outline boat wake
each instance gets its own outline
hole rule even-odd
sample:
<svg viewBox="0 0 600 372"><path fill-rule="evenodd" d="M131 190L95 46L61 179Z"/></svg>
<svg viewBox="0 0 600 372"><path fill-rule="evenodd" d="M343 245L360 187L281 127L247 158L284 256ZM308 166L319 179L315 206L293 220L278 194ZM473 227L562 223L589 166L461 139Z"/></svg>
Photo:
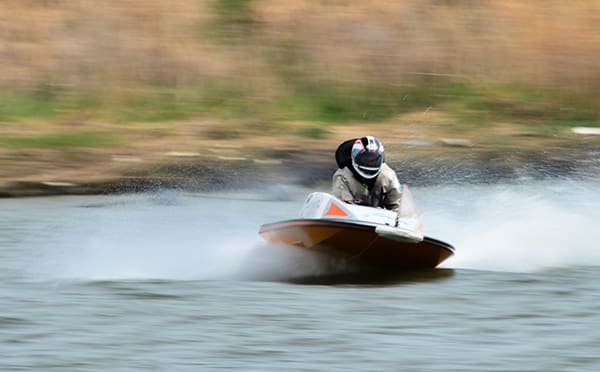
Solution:
<svg viewBox="0 0 600 372"><path fill-rule="evenodd" d="M121 240L117 243L111 239L95 239L94 242L76 249L65 248L59 253L55 251L51 258L47 258L42 268L37 267L38 275L59 279L90 280L229 280L274 281L292 281L300 278L324 276L356 271L350 263L333 259L285 245L271 246L253 239L236 239L195 246L181 244L177 246L170 246L150 238L152 242L139 240L135 243L130 240Z"/></svg>
<svg viewBox="0 0 600 372"><path fill-rule="evenodd" d="M456 255L448 260L442 267L500 271L527 272L556 268L579 266L600 265L600 252L597 248L597 243L600 239L600 229L596 228L600 217L600 201L597 196L597 186L577 184L576 188L571 182L557 183L540 182L521 186L507 185L487 186L482 190L475 188L464 190L456 189L430 190L431 204L425 209L434 213L425 214L426 226L435 231L432 236L440 235L456 246ZM439 201L450 194L454 202L435 205L435 200Z"/></svg>
<svg viewBox="0 0 600 372"><path fill-rule="evenodd" d="M258 228L262 223L296 213L301 200L280 201L276 202L197 199L178 195L172 197L169 204L155 204L150 196L142 201L110 203L89 208L69 209L75 214L68 226L49 232L41 246L36 246L28 257L23 259L23 265L28 273L43 280L50 278L90 280L148 279L187 280L292 280L305 277L318 277L352 272L356 269L347 263L329 259L285 245L268 246L258 235ZM600 219L600 201L597 194L597 184L562 182L532 182L522 185L448 186L431 188L413 188L413 194L424 210L424 233L434 238L443 239L456 247L455 255L442 264L441 268L526 272L578 266L600 265L600 252L597 248L600 235L597 223Z"/></svg>
<svg viewBox="0 0 600 372"><path fill-rule="evenodd" d="M35 261L24 265L31 275L40 279L109 280L287 280L301 277L316 276L351 270L351 265L283 245L268 247L258 235L258 228L264 219L258 212L264 213L266 202L260 200L210 199L169 194L169 204L155 202L159 199L154 195L131 197L123 200L85 205L85 217L59 231L51 232L36 255ZM270 203L269 207L276 205L280 208L285 202Z"/></svg>

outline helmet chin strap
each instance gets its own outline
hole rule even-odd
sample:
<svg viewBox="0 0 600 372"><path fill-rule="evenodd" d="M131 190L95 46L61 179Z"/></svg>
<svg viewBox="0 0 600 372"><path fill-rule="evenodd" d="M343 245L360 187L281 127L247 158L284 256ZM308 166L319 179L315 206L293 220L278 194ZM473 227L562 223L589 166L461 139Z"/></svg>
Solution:
<svg viewBox="0 0 600 372"><path fill-rule="evenodd" d="M361 175L355 168L354 164L350 165L352 166L348 166L353 174L356 178L358 180L370 190L373 186L375 183L380 172L374 177L370 178L366 178Z"/></svg>

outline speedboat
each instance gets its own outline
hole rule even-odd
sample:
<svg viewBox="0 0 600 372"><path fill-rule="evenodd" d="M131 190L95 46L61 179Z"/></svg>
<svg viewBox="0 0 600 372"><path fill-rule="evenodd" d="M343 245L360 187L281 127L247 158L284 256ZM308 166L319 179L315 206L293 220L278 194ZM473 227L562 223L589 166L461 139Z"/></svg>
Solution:
<svg viewBox="0 0 600 372"><path fill-rule="evenodd" d="M383 209L346 203L329 194L315 191L307 196L301 209L299 218L265 224L260 227L259 233L267 242L289 245L339 258L363 267L387 269L421 269L434 268L454 254L455 248L449 244L423 235L420 211L416 209L410 193L404 194L402 203L405 210L398 213Z"/></svg>

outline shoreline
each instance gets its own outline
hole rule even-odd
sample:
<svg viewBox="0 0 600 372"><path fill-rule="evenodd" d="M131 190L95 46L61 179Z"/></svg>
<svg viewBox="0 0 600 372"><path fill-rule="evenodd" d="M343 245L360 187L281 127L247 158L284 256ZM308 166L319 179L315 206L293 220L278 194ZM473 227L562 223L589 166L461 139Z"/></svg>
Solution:
<svg viewBox="0 0 600 372"><path fill-rule="evenodd" d="M275 161L260 161L249 159L224 159L208 162L204 159L178 159L142 166L131 166L103 177L79 175L63 178L34 177L6 180L0 184L0 198L37 197L67 195L103 195L148 192L167 189L204 192L239 190L260 190L275 184L284 184L311 187L328 184L336 168L331 151L314 150L307 153L292 151L283 159ZM401 182L414 186L425 186L446 183L451 184L517 182L521 180L536 180L552 178L588 178L600 176L600 153L595 146L585 146L554 148L549 151L516 150L504 151L454 147L430 146L426 148L415 146L408 151L396 152L389 151L387 162L397 172Z"/></svg>

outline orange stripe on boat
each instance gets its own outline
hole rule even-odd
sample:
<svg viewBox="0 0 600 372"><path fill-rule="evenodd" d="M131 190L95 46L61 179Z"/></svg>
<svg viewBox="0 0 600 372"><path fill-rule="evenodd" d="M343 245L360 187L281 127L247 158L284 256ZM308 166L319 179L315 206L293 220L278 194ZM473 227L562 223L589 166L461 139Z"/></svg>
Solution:
<svg viewBox="0 0 600 372"><path fill-rule="evenodd" d="M334 202L331 202L330 206L327 212L326 212L325 216L348 216L348 213L345 211Z"/></svg>
<svg viewBox="0 0 600 372"><path fill-rule="evenodd" d="M365 230L369 231L374 230L374 226L367 226L344 222L323 220L313 220L290 220L267 224L261 226L259 232L261 234L283 229L305 227L311 227L334 228L358 230Z"/></svg>

